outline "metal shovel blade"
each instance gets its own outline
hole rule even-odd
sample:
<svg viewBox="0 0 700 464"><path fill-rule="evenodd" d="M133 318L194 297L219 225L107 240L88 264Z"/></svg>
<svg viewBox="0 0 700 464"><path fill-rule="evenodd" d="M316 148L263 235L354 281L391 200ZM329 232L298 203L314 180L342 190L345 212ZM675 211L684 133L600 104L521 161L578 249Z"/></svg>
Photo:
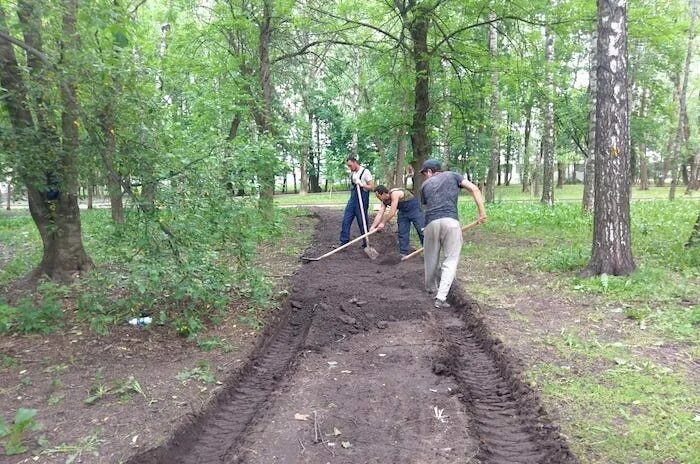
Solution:
<svg viewBox="0 0 700 464"><path fill-rule="evenodd" d="M379 253L375 248L368 246L364 248L365 255L366 254L371 260L375 260L379 255Z"/></svg>

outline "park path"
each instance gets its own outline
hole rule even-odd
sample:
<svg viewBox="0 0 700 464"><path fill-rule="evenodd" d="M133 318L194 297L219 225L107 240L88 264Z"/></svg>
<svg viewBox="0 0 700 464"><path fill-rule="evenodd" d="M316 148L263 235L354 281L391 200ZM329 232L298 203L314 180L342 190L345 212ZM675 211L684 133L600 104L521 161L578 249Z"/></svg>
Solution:
<svg viewBox="0 0 700 464"><path fill-rule="evenodd" d="M295 275L291 293L278 320L267 329L262 342L241 371L233 377L209 408L178 430L169 442L131 459L129 464L310 463L459 463L474 462L499 464L572 463L577 462L518 371L517 364L489 334L488 328L471 312L469 298L457 287L451 296L452 310L434 310L422 284L422 257L399 263L394 233L374 234L371 245L382 254L376 261L369 260L358 245L323 260L304 264ZM341 215L336 211L316 209L319 220L314 244L306 253L317 257L336 245Z"/></svg>

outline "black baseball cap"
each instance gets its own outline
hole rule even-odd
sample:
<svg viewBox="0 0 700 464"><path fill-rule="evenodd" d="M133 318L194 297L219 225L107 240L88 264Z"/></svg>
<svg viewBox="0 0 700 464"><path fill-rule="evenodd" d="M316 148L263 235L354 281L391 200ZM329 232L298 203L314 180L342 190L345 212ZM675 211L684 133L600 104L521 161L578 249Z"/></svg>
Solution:
<svg viewBox="0 0 700 464"><path fill-rule="evenodd" d="M424 162L420 171L422 173L429 169L434 172L442 171L441 170L441 163L437 160L433 159L429 159Z"/></svg>

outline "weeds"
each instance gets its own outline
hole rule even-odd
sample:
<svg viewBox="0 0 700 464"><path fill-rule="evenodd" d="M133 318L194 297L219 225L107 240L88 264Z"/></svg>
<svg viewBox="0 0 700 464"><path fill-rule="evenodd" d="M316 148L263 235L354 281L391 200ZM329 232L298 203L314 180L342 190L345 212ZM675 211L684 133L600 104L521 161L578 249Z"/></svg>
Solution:
<svg viewBox="0 0 700 464"><path fill-rule="evenodd" d="M193 379L206 384L215 383L216 380L210 365L207 361L199 361L194 368L181 372L176 375L176 379L184 383Z"/></svg>
<svg viewBox="0 0 700 464"><path fill-rule="evenodd" d="M82 459L84 454L88 454L96 458L99 456L97 449L102 440L100 440L98 433L90 436L81 438L77 444L62 444L52 448L44 450L42 454L50 455L57 454L67 454L65 464L71 464L77 462L83 462Z"/></svg>
<svg viewBox="0 0 700 464"><path fill-rule="evenodd" d="M139 394L149 401L139 382L133 376L129 376L126 380L114 382L110 385L105 384L102 378L96 378L89 392L88 397L84 401L85 404L91 405L109 396L114 396L118 397L120 401L126 402L134 394Z"/></svg>
<svg viewBox="0 0 700 464"><path fill-rule="evenodd" d="M28 449L23 442L25 433L29 431L36 431L41 430L42 426L36 419L37 410L33 409L19 408L11 424L7 424L2 416L0 416L0 442L2 442L6 455L12 455L25 453Z"/></svg>

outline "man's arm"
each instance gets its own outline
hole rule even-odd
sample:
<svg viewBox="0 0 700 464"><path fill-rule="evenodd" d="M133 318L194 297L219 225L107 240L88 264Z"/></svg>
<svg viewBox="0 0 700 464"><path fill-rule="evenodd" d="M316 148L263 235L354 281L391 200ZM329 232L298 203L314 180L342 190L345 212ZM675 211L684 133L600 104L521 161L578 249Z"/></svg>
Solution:
<svg viewBox="0 0 700 464"><path fill-rule="evenodd" d="M469 191L472 195L477 206L479 214L477 221L479 224L483 224L487 219L483 199L480 191L478 187L467 179L464 177L459 186Z"/></svg>
<svg viewBox="0 0 700 464"><path fill-rule="evenodd" d="M386 210L386 205L382 202L381 204L380 202L380 207L379 211L375 217L373 222L370 228L370 232L377 228L381 223L382 225L382 220Z"/></svg>
<svg viewBox="0 0 700 464"><path fill-rule="evenodd" d="M391 201L390 210L388 215L383 221L383 223L388 223L397 213L399 200L403 196L403 192L399 191L391 192Z"/></svg>

